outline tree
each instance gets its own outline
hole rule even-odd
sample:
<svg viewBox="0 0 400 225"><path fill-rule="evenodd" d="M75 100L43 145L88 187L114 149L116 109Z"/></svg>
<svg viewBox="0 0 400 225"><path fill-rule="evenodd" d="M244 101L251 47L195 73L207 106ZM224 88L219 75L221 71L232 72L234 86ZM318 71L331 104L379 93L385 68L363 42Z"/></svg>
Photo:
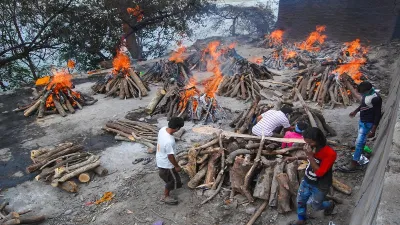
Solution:
<svg viewBox="0 0 400 225"><path fill-rule="evenodd" d="M243 6L227 5L220 7L215 7L213 11L217 18L214 24L214 29L219 29L229 21L231 21L231 24L228 30L231 36L235 36L238 34L238 30L243 34L250 34L263 35L270 32L273 28L276 19L269 5L259 3L255 6L249 6L247 7Z"/></svg>

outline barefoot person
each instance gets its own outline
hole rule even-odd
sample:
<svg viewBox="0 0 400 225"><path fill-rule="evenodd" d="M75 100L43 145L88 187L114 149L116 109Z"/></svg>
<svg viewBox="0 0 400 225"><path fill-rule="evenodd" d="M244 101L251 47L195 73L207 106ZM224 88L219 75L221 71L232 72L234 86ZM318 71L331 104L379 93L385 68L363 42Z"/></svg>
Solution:
<svg viewBox="0 0 400 225"><path fill-rule="evenodd" d="M354 118L358 112L360 112L360 116L358 132L358 136L356 140L355 146L355 150L354 155L350 164L346 166L338 168L341 172L355 172L357 168L360 164L359 163L367 138L371 138L375 136L375 133L381 119L381 115L382 100L380 96L376 93L371 83L366 81L363 81L358 86L358 91L363 97L360 106L354 111L350 113L350 117Z"/></svg>
<svg viewBox="0 0 400 225"><path fill-rule="evenodd" d="M275 110L269 110L266 112L257 117L257 122L252 129L252 133L255 135L260 136L264 133L264 135L269 137L272 136L277 136L275 135L277 134L273 132L278 128L283 127L285 132L291 129L291 127L288 118L288 114L292 113L293 111L294 110L290 107L285 105L279 111Z"/></svg>
<svg viewBox="0 0 400 225"><path fill-rule="evenodd" d="M326 201L325 198L332 184L332 167L336 159L337 155L335 151L331 147L327 145L327 141L324 135L320 129L312 127L303 132L304 141L306 142L304 149L307 156L295 157L289 157L285 159L286 162L290 162L294 160L308 160L308 165L305 172L305 175L298 190L297 199L297 208L298 220L290 223L290 225L299 225L306 224L307 203L310 200L311 205L314 210L324 210L324 215L330 215L332 212L335 206L333 201Z"/></svg>
<svg viewBox="0 0 400 225"><path fill-rule="evenodd" d="M181 171L181 167L178 164L175 158L176 150L175 138L171 135L184 126L184 120L179 117L174 117L169 120L168 127L161 128L158 134L157 146L156 159L157 166L159 169L159 175L161 179L165 182L164 196L161 200L167 204L178 204L178 201L170 196L170 191L178 188L182 187L182 183L179 174L177 174Z"/></svg>

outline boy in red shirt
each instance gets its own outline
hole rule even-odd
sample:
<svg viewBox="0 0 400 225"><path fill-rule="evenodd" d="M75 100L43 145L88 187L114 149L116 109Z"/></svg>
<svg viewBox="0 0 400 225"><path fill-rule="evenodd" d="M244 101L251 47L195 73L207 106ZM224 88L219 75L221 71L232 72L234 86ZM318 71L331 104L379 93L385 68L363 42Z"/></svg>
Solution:
<svg viewBox="0 0 400 225"><path fill-rule="evenodd" d="M326 138L320 129L313 127L303 131L303 136L306 143L304 149L306 156L298 157L289 157L284 160L286 161L301 160L308 160L309 163L306 169L304 178L303 179L298 190L297 200L298 206L297 212L298 214L298 220L289 224L293 225L301 225L306 224L306 212L307 202L311 199L311 204L314 210L324 210L325 215L331 215L335 206L334 201L325 201L325 197L332 185L332 168L337 156L336 152L329 146L328 147Z"/></svg>

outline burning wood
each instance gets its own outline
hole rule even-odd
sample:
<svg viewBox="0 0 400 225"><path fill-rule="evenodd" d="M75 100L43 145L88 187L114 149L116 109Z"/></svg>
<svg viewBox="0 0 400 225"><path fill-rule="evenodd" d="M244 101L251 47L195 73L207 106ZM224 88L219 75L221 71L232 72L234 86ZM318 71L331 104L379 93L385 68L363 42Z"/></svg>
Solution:
<svg viewBox="0 0 400 225"><path fill-rule="evenodd" d="M253 74L240 74L242 75L224 76L217 90L217 94L221 96L229 97L246 100L247 101L251 100L255 100L257 97L261 97L266 98L261 92L264 87L258 81Z"/></svg>
<svg viewBox="0 0 400 225"><path fill-rule="evenodd" d="M192 78L190 82L184 88L180 88L176 85L172 85L167 88L158 90L158 93L146 108L147 113L152 114L167 114L168 121L172 117L178 116L187 120L198 121L202 121L206 123L211 121L214 122L221 119L226 118L225 110L220 106L215 98L209 96L213 96L206 93L202 93L196 88L194 79Z"/></svg>
<svg viewBox="0 0 400 225"><path fill-rule="evenodd" d="M185 62L179 62L167 60L161 60L155 63L143 74L142 79L143 81L151 83L156 82L168 82L172 79L177 81L180 86L184 86L187 80L189 80L193 75L188 67Z"/></svg>
<svg viewBox="0 0 400 225"><path fill-rule="evenodd" d="M84 95L76 91L72 91L72 75L65 70L59 71L54 71L54 76L48 78L46 83L47 83L40 95L36 99L35 101L28 105L17 109L14 111L19 111L24 110L24 116L29 116L37 112L37 117L41 118L49 114L55 114L57 113L64 117L67 116L67 112L73 114L77 108L82 109L86 105L91 105L98 101L97 100L88 96L84 96Z"/></svg>
<svg viewBox="0 0 400 225"><path fill-rule="evenodd" d="M66 142L53 147L37 149L39 150L31 150L31 158L34 163L26 168L27 172L30 173L40 170L40 174L35 177L35 180L40 180L50 182L53 187L59 187L64 190L73 193L78 191L78 186L75 181L69 179L76 177L80 177L80 182L87 182L91 179L86 176L87 172L92 171L100 176L106 175L108 171L103 167L100 166L99 156L94 155L83 151L83 146L74 144L69 142Z"/></svg>
<svg viewBox="0 0 400 225"><path fill-rule="evenodd" d="M5 201L0 204L0 223L6 225L27 224L38 224L42 222L46 219L44 215L36 215L32 213L31 214L32 210L16 211L9 207L9 202Z"/></svg>
<svg viewBox="0 0 400 225"><path fill-rule="evenodd" d="M104 79L99 81L92 86L92 90L96 93L101 93L107 95L104 97L113 96L118 96L122 99L131 98L129 97L137 98L141 98L148 95L149 87L144 83L136 72L130 68L130 62L129 57L122 52L118 51L116 56L113 61L113 68L112 74L106 75Z"/></svg>
<svg viewBox="0 0 400 225"><path fill-rule="evenodd" d="M148 147L148 152L154 152L157 142L158 128L154 125L143 122L135 121L126 119L122 120L111 121L107 122L103 130L117 134L114 139L124 141L128 141L140 143Z"/></svg>

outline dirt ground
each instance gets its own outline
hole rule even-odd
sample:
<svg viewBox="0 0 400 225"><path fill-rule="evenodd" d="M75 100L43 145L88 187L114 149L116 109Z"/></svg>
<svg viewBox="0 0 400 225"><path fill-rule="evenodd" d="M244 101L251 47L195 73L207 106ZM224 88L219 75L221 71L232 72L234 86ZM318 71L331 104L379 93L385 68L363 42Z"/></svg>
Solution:
<svg viewBox="0 0 400 225"><path fill-rule="evenodd" d="M95 104L64 118L57 115L48 116L43 119L26 118L20 113L11 112L17 102L27 102L31 92L30 88L13 93L0 95L0 130L2 137L0 141L0 164L2 172L0 176L0 201L7 199L12 207L19 210L32 209L37 213L46 215L48 219L42 224L48 225L97 224L151 224L160 220L168 224L245 224L261 202L257 201L253 204L243 204L245 197L237 196L237 202L228 204L224 201L229 194L229 189L223 189L219 196L201 207L200 202L212 194L212 191L190 190L186 186L173 193L181 202L176 206L168 206L159 202L163 189L163 182L159 178L153 155L147 154L145 148L139 144L114 141L113 136L100 129L109 120L122 118L130 112L146 106L156 91L141 100L135 99L122 100L110 98L106 98L102 95L94 95L99 101ZM109 175L96 178L88 184L81 184L78 194L70 194L41 182L33 181L34 175L25 174L25 167L30 164L29 151L40 146L52 145L67 140L83 144L88 151L100 154L102 165L109 170ZM347 116L357 105L345 108L323 109L324 117L337 132L339 136L331 138L348 147L348 149L338 151L339 156L336 165L346 163L350 157L357 131L357 118L352 119ZM337 192L334 194L344 199L344 204L337 205L334 215L325 217L320 213L313 213L309 224L328 224L331 220L337 225L346 225L351 215L357 191L362 181L363 173L345 174L335 172L336 177L353 187L353 195L346 196ZM372 78L384 97L387 93L392 63L400 48L396 42L391 44L371 47L369 58L378 61L369 67L371 74L376 74ZM278 214L276 210L267 208L255 224L281 225L296 218L295 212L283 215ZM209 137L192 132L191 128L202 125L186 122L184 127L187 131L183 136L183 140L177 142L179 152L187 149L194 144L202 141ZM233 113L246 109L249 104L231 98L217 97L218 102ZM238 54L248 58L265 55L266 50L247 45L237 47ZM89 204L103 195L108 190L116 195L111 202L98 205ZM76 89L88 94L93 81L77 82ZM159 116L151 118L160 128L168 123L165 117ZM149 157L153 159L149 164L131 164L135 159ZM273 79L279 81L291 80L291 71ZM227 129L227 121L221 121L211 126ZM183 182L187 183L188 177L182 173ZM281 88L272 84L270 88ZM208 75L199 73L200 78ZM271 97L267 102L274 102ZM152 86L152 91L158 87ZM267 91L265 95L272 96ZM317 107L311 103L310 107Z"/></svg>

